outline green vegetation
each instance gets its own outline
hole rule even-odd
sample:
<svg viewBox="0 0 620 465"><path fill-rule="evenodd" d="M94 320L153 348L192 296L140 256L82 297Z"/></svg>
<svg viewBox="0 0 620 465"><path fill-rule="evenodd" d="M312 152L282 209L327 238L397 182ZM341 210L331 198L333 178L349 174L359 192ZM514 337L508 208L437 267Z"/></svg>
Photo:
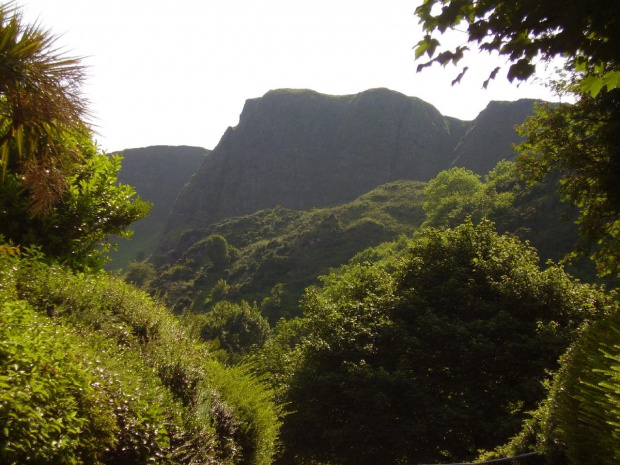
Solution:
<svg viewBox="0 0 620 465"><path fill-rule="evenodd" d="M238 362L243 356L247 355L253 350L262 346L270 336L270 327L268 321L264 318L256 305L250 306L247 302L243 301L239 304L222 301L217 303L211 311L201 314L189 314L185 316L184 321L202 339L208 341L217 341L217 346L223 350L227 360L233 363Z"/></svg>
<svg viewBox="0 0 620 465"><path fill-rule="evenodd" d="M167 251L148 262L132 262L125 276L126 283L100 270L111 236L130 236L126 228L150 209L128 185L118 184L121 157L100 155L92 140L79 87L84 72L78 61L58 55L50 33L21 23L21 15L12 3L0 7L0 386L0 462L10 464L179 464L266 465L270 463L320 465L464 461L537 451L539 463L616 463L620 458L620 310L616 293L574 280L561 266L538 259L558 259L574 249L577 227L593 248L599 275L617 276L619 259L617 152L619 80L615 5L592 13L577 8L557 17L548 14L548 2L489 3L466 0L427 0L417 10L429 35L418 44L417 55L429 54L430 62L458 62L465 48L434 55L439 44L431 34L466 21L470 39L513 60L508 78L524 79L534 72L533 58L566 54L570 76L557 86L580 97L576 105L543 108L521 128L525 138L517 164L503 160L485 176L460 167L442 171L431 182L397 181L379 186L350 203L305 212L279 207L212 223L222 212L212 211L204 229L185 231ZM399 102L393 92L378 90L351 100L355 112L369 106L360 123L362 128L386 110L377 101ZM340 131L333 138L363 155L358 188L373 180L362 172L375 153L365 138L382 139L371 132L349 143ZM433 115L447 137L442 160L467 127L439 117ZM319 107L301 107L293 124L294 133L304 138L305 122ZM328 101L325 95L278 91L270 98ZM140 286L170 304L169 309L135 286ZM225 205L227 211L251 210L252 205ZM593 280L580 261L572 269ZM477 147L474 142L458 156L470 156ZM588 30L570 41L566 33ZM495 154L483 154L484 166ZM553 193L559 179L561 196ZM563 215L569 222L549 220Z"/></svg>
<svg viewBox="0 0 620 465"><path fill-rule="evenodd" d="M571 463L579 464L586 463L615 464L620 456L620 429L618 423L620 411L620 380L618 375L620 367L619 322L620 312L615 309L592 324L585 325L580 331L579 338L560 359L561 368L557 372L547 398L525 423L522 432L507 444L490 453L484 454L480 459L488 459L525 453L536 449L544 458L544 463L554 464Z"/></svg>
<svg viewBox="0 0 620 465"><path fill-rule="evenodd" d="M425 201L423 206L426 214L425 226L443 228L456 226L464 222L466 218L470 216L479 221L482 217L491 218L496 221L506 220L509 215L514 215L515 198L523 189L519 174L513 162L501 161L486 176L484 184L479 176L464 168L455 168L439 173L437 177L430 181L425 190Z"/></svg>
<svg viewBox="0 0 620 465"><path fill-rule="evenodd" d="M295 326L299 337L291 337L291 326L283 324L258 359L277 374L278 391L287 410L281 435L287 449L283 463L309 462L352 464L464 461L475 457L479 449L490 448L516 435L527 412L546 396L542 383L574 336L581 322L605 311L612 302L594 287L574 283L558 266L539 270L535 251L512 237L497 235L488 221L474 227L470 222L448 231L424 230L408 242L406 251L392 256L381 265L353 264L325 277L322 289L309 289L304 298L304 315Z"/></svg>
<svg viewBox="0 0 620 465"><path fill-rule="evenodd" d="M8 170L4 182L0 183L0 235L15 244L24 247L39 247L45 254L74 268L99 268L106 261L103 253L110 248L109 237L114 234L121 237L131 237L132 231L125 229L134 221L146 215L150 206L135 196L134 190L128 185L117 185L116 178L121 162L121 156L111 158L96 152L89 141L82 148L83 162L74 164L65 174L67 185L65 191L60 194L55 207L33 216L31 210L31 200L28 189L20 182L20 174Z"/></svg>
<svg viewBox="0 0 620 465"><path fill-rule="evenodd" d="M100 155L91 139L91 130L82 119L86 112L78 90L83 71L78 61L57 55L52 35L36 26L22 25L20 12L11 4L0 6L0 103L1 111L0 137L2 176L0 183L0 424L0 462L10 464L127 464L166 463L270 464L275 453L279 423L279 409L273 404L271 391L243 365L227 367L165 308L140 291L99 270L111 235L129 237L127 226L147 213L150 206L136 198L132 187L116 183L122 157ZM144 281L150 278L147 268L134 275Z"/></svg>
<svg viewBox="0 0 620 465"><path fill-rule="evenodd" d="M620 198L618 138L617 134L620 127L620 89L607 92L602 92L595 98L585 95L573 106L566 105L554 108L544 107L539 108L537 115L526 122L520 130L527 136L526 142L519 146L520 155L518 162L531 181L540 181L550 174L561 176L559 190L563 198L579 208L578 224L580 233L584 240L577 252L591 256L596 263L599 275L620 275Z"/></svg>
<svg viewBox="0 0 620 465"><path fill-rule="evenodd" d="M163 307L154 303L147 295L103 273L75 275L59 266L44 264L37 258L4 257L0 260L2 281L0 289L2 345L0 416L3 432L0 452L7 463L191 463L201 462L266 464L271 462L278 430L278 412L270 399L269 390L244 367L226 368Z"/></svg>
<svg viewBox="0 0 620 465"><path fill-rule="evenodd" d="M552 1L487 2L426 0L416 11L428 34L417 46L416 56L427 54L431 61L420 65L421 69L433 63L458 63L468 48L463 46L436 54L440 45L433 33L467 25L468 42L475 42L484 50L497 52L508 57L511 63L507 78L523 80L535 73L535 60L548 61L557 55L566 58L564 72L553 85L557 91L574 96L576 104L543 107L520 128L525 141L519 148L519 166L531 183L546 179L558 182L561 196L578 209L577 225L584 241L572 255L590 255L596 263L599 275L617 276L620 270L618 168L618 143L620 80L620 55L618 47L619 3L603 0L587 3L573 1L563 4L560 12ZM580 337L561 359L562 366L554 378L548 398L524 425L520 435L488 457L534 449L542 454L546 463L615 463L618 458L618 407L620 403L618 377L618 351L620 336L618 329L618 309L614 308L601 320L583 326ZM494 78L500 69L494 69L488 79ZM466 69L454 80L459 82Z"/></svg>
<svg viewBox="0 0 620 465"><path fill-rule="evenodd" d="M279 208L261 211L251 215L224 220L211 226L204 231L188 231L179 238L177 247L167 255L158 259L156 276L145 285L146 289L161 296L179 313L188 307L197 312L208 310L220 300L257 302L272 323L281 318L299 315L298 302L306 287L317 282L317 277L328 272L330 268L344 264L358 252L415 230L423 220L422 203L424 184L412 181L400 181L381 186L351 203L335 207L302 212ZM279 289L279 297L273 298L273 289ZM128 269L130 274L134 274L137 264Z"/></svg>
<svg viewBox="0 0 620 465"><path fill-rule="evenodd" d="M441 46L433 34L467 24L468 42L477 43L481 49L507 56L511 62L508 79L525 80L536 72L535 60L548 61L557 56L565 57L564 71L552 85L560 93L569 94L577 100L576 104L543 107L520 129L527 141L519 147L521 167L531 181L540 181L549 173L561 175L560 190L564 198L578 207L580 232L587 243L579 252L588 253L590 244L598 243L592 255L601 275L620 273L620 240L618 171L618 128L620 124L620 53L617 47L620 11L617 2L598 0L587 4L577 1L566 2L559 15L555 3L550 1L482 2L467 0L426 0L416 11L427 34L416 46L416 57L427 55L431 60L419 66L419 70L434 63L458 63L469 48L463 45L437 53ZM499 69L495 69L488 79L494 78ZM456 80L460 80L466 67ZM442 9L433 8L442 4Z"/></svg>
<svg viewBox="0 0 620 465"><path fill-rule="evenodd" d="M466 29L468 43L476 44L480 50L502 54L511 63L507 74L508 80L524 81L535 73L537 62L547 62L560 55L567 59L567 67L571 72L586 72L582 77L582 89L594 95L605 87L609 91L620 86L620 53L617 47L620 36L618 25L620 8L616 2L605 0L597 0L587 3L577 0L570 0L563 3L562 10L558 11L556 2L545 0L488 1L483 3L473 0L426 0L415 10L427 35L416 45L416 58L427 55L430 60L418 66L418 71L435 63L443 65L450 63L457 64L470 49L467 45L458 45L452 50L437 52L443 48L433 34L441 34L448 29ZM498 74L499 67L491 72L484 86ZM465 68L457 78L459 80L467 69Z"/></svg>
<svg viewBox="0 0 620 465"><path fill-rule="evenodd" d="M584 333L579 340L562 358L562 369L556 375L549 399L545 405L548 409L544 425L543 446L547 451L559 455L556 449L560 449L572 463L591 463L612 464L620 460L620 378L620 312L614 311L584 329Z"/></svg>
<svg viewBox="0 0 620 465"><path fill-rule="evenodd" d="M128 237L132 234L125 228L148 213L149 205L136 198L132 187L116 184L116 176L120 166L120 157L109 159L98 152L91 138L91 130L82 119L87 113L79 88L84 72L78 60L59 55L53 35L37 26L22 24L21 14L12 3L0 5L0 120L0 163L2 174L0 181L0 237L22 247L37 246L47 255L76 268L100 267L104 260L100 252L109 247L108 239L111 234Z"/></svg>
<svg viewBox="0 0 620 465"><path fill-rule="evenodd" d="M0 5L0 61L2 65L0 75L0 111L2 118L0 129L0 162L3 182L8 172L19 173L21 182L31 199L30 209L33 214L39 214L53 207L66 187L65 175L74 162L81 158L80 142L91 133L82 120L87 113L85 102L80 93L80 85L84 77L84 69L78 59L67 57L58 52L54 37L47 31L36 25L27 25L22 23L21 13L13 2Z"/></svg>

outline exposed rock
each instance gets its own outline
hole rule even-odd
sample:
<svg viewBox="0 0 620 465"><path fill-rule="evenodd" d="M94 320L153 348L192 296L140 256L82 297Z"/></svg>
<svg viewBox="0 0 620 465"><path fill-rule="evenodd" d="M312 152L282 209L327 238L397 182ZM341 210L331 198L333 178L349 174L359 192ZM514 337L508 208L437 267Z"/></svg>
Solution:
<svg viewBox="0 0 620 465"><path fill-rule="evenodd" d="M177 197L182 188L196 171L210 151L201 147L178 146L151 146L151 147L128 149L122 152L123 158L122 167L118 175L119 182L133 186L139 196L144 200L154 203L149 216L133 224L130 228L135 231L134 238L130 241L118 239L118 251L113 251L108 254L113 260L107 264L106 268L113 269L124 267L132 260L141 260L149 255L158 241L163 230L168 215Z"/></svg>
<svg viewBox="0 0 620 465"><path fill-rule="evenodd" d="M158 251L164 253L174 247L180 232L189 229L200 229L225 218L234 217L277 206L299 210L343 204L350 201L380 185L397 180L427 181L454 164L484 174L501 159L512 157L511 145L518 139L513 126L523 121L526 114L531 113L533 101L507 102L494 102L471 123L443 116L431 104L387 89L375 89L349 96L330 96L307 90L282 90L270 91L262 97L246 101L238 126L227 130L220 142L181 192L172 210Z"/></svg>
<svg viewBox="0 0 620 465"><path fill-rule="evenodd" d="M515 102L497 101L490 102L486 109L481 112L475 120L471 122L467 131L455 148L453 165L469 169L481 175L487 174L501 159L510 159L514 158L513 144L519 143L521 139L514 127L524 122L527 116L533 114L535 100L523 99Z"/></svg>

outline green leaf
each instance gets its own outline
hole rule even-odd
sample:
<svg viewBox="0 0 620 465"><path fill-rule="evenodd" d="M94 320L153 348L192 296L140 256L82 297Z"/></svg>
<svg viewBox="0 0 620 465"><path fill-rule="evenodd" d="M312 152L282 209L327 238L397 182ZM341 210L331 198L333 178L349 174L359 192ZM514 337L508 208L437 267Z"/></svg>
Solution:
<svg viewBox="0 0 620 465"><path fill-rule="evenodd" d="M610 71L604 75L604 80L607 91L610 91L616 88L620 87L620 71Z"/></svg>
<svg viewBox="0 0 620 465"><path fill-rule="evenodd" d="M605 83L601 77L591 75L583 79L580 84L580 88L583 93L589 95L594 98L597 96L605 85Z"/></svg>
<svg viewBox="0 0 620 465"><path fill-rule="evenodd" d="M432 58L437 48L440 44L438 40L433 38L429 35L427 35L415 46L415 58L417 59L421 57L425 52L429 58Z"/></svg>

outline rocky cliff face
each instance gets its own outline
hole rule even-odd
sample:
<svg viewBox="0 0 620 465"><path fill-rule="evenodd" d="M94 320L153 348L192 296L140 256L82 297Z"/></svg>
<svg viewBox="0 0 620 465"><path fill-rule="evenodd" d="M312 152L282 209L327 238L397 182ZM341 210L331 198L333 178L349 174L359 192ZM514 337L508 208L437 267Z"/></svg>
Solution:
<svg viewBox="0 0 620 465"><path fill-rule="evenodd" d="M490 103L478 116L475 120L469 123L467 131L455 147L453 165L467 168L481 175L488 173L500 159L513 159L514 153L511 146L521 140L514 127L524 122L527 116L533 114L535 100L523 99L515 102L495 101Z"/></svg>
<svg viewBox="0 0 620 465"><path fill-rule="evenodd" d="M180 146L176 147L166 146L153 146L142 148L128 149L122 152L123 158L122 167L118 175L119 183L132 185L139 196L144 200L151 202L153 206L149 216L133 224L130 228L135 231L134 238L130 241L118 239L118 250L108 253L112 260L105 268L112 269L124 267L132 260L140 260L149 255L159 240L168 216L177 197L182 188L203 162L210 151L199 147Z"/></svg>
<svg viewBox="0 0 620 465"><path fill-rule="evenodd" d="M210 150L199 147L179 146L151 146L151 147L128 149L122 152L123 158L122 167L118 176L119 182L133 186L142 199L154 203L150 216L159 219L168 215L181 189L204 161Z"/></svg>
<svg viewBox="0 0 620 465"><path fill-rule="evenodd" d="M512 157L511 144L517 140L513 127L524 120L522 108L531 108L532 102L521 102L517 104L492 104L473 122L465 122L443 116L429 103L385 89L376 89L349 96L330 96L307 90L273 90L260 98L247 100L237 127L228 129L219 143L181 192L170 214L163 239L159 246L160 251L170 250L180 231L202 228L224 218L238 216L279 205L287 208L303 210L348 202L382 184L397 180L427 181L454 164L467 167L483 174L499 160Z"/></svg>

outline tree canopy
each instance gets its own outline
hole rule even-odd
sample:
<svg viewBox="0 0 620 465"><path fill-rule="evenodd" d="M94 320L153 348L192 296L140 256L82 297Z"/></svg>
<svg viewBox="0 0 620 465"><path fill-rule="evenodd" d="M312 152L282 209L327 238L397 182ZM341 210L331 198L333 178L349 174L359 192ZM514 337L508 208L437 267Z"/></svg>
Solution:
<svg viewBox="0 0 620 465"><path fill-rule="evenodd" d="M549 173L559 173L562 177L560 190L564 197L580 209L579 225L581 233L588 243L579 250L587 251L591 243L595 244L593 257L601 274L617 274L620 270L620 237L618 179L620 105L620 3L614 0L597 0L590 2L571 0L561 4L548 0L486 1L462 0L425 0L416 12L427 34L416 46L416 57L428 56L429 60L418 66L419 71L434 63L458 63L469 49L465 44L454 49L441 51L441 45L435 36L451 29L466 27L467 41L478 45L480 49L507 57L510 64L508 80L525 80L535 73L537 64L559 56L566 58L565 75L559 75L557 82L551 84L559 91L576 96L577 103L571 106L561 105L547 108L522 127L526 142L519 147L521 154L520 165L530 181L540 181ZM498 67L489 74L492 80L499 72ZM464 69L454 82L462 78Z"/></svg>
<svg viewBox="0 0 620 465"><path fill-rule="evenodd" d="M516 196L521 190L520 176L513 162L501 161L486 175L484 183L480 180L480 176L464 168L456 167L441 172L429 182L425 190L426 199L423 205L426 215L426 219L422 226L427 226L440 228L457 226L465 221L469 217L477 221L486 217L496 222L504 216L508 215Z"/></svg>
<svg viewBox="0 0 620 465"><path fill-rule="evenodd" d="M518 163L530 181L541 181L548 173L557 172L562 174L559 190L563 198L578 206L580 213L577 223L581 234L586 240L579 251L592 254L600 275L617 275L620 271L620 137L620 89L599 94L596 98L585 96L575 105L566 105L555 108L542 108L522 126L521 131L527 136L526 141L517 148L520 153Z"/></svg>
<svg viewBox="0 0 620 465"><path fill-rule="evenodd" d="M265 358L274 357L285 366L275 376L283 387L283 400L290 403L290 412L284 417L283 436L289 456L341 464L418 463L467 460L476 456L478 449L495 447L518 432L525 413L545 397L541 382L547 370L554 368L580 321L600 310L606 300L592 288L572 282L560 268L553 267L541 272L535 251L512 237L498 235L488 221L476 226L469 223L447 231L426 230L410 243L405 255L395 256L386 265L354 264L325 278L322 290L309 290L304 300L305 315L296 327L301 335L292 338L288 325L282 334L266 344Z"/></svg>
<svg viewBox="0 0 620 465"><path fill-rule="evenodd" d="M86 101L81 93L81 86L86 72L78 59L65 56L56 45L56 38L48 31L36 24L24 24L21 12L13 1L0 6L0 162L3 180L8 170L20 173L22 183L30 190L32 202L31 208L37 214L55 205L66 188L65 175L69 166L81 158L79 139L91 132L84 119L88 114Z"/></svg>

